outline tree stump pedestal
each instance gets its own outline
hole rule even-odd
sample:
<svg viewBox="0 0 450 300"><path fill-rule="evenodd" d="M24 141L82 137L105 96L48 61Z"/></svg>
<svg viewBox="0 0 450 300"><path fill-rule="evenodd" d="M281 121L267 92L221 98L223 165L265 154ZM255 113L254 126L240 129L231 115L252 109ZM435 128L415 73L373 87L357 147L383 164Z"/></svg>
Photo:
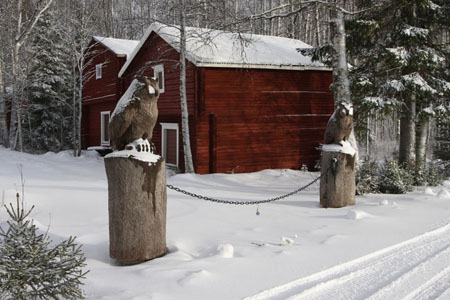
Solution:
<svg viewBox="0 0 450 300"><path fill-rule="evenodd" d="M116 259L123 264L134 264L162 256L167 253L166 242L166 210L167 202L166 185L165 162L163 158L153 154L154 161L150 162L130 156L117 155L117 151L105 157L105 166L108 180L110 253L110 257Z"/></svg>
<svg viewBox="0 0 450 300"><path fill-rule="evenodd" d="M324 145L322 149L321 164L320 197L320 205L326 208L331 207L336 208L351 205L355 205L355 194L356 190L355 181L355 151L347 142L343 142L343 146L335 144Z"/></svg>

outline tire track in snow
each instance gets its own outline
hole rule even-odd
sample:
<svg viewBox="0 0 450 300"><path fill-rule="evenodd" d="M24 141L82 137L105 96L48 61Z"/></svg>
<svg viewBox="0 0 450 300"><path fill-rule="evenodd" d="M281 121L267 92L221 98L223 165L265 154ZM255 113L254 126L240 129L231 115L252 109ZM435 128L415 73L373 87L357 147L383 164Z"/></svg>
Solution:
<svg viewBox="0 0 450 300"><path fill-rule="evenodd" d="M436 275L428 281L423 284L404 298L404 300L428 300L428 299L432 300L437 299L445 293L450 291L450 285L449 287L450 277L450 264L447 268Z"/></svg>
<svg viewBox="0 0 450 300"><path fill-rule="evenodd" d="M331 299L335 300L342 299L398 299L406 296L412 299L434 299L450 289L450 269L446 268L450 265L450 223L411 239L351 261L274 288L265 291L244 300L281 299ZM425 295L432 295L431 298Z"/></svg>

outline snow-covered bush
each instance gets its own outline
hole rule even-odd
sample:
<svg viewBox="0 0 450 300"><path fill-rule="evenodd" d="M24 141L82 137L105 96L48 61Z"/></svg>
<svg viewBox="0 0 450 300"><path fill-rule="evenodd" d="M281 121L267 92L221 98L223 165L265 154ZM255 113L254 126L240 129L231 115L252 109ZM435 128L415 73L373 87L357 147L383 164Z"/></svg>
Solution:
<svg viewBox="0 0 450 300"><path fill-rule="evenodd" d="M5 206L10 219L7 223L7 228L0 228L0 299L83 299L83 293L80 287L82 285L81 281L87 272L83 272L82 268L85 266L85 258L80 246L75 243L75 238L71 237L55 245L51 241L47 235L39 233L37 228L28 217L33 208L25 212L23 205L19 200L19 194L17 194L17 203L15 208L11 203L9 207Z"/></svg>
<svg viewBox="0 0 450 300"><path fill-rule="evenodd" d="M413 182L413 176L404 168L399 165L396 160L385 160L384 164L381 166L379 174L379 189L381 193L402 194L407 192L411 190Z"/></svg>
<svg viewBox="0 0 450 300"><path fill-rule="evenodd" d="M426 180L426 184L429 186L437 186L442 184L444 179L449 175L437 165L433 163L431 163L426 171L426 177L425 175Z"/></svg>
<svg viewBox="0 0 450 300"><path fill-rule="evenodd" d="M360 164L360 166L356 173L356 195L362 195L368 193L379 193L378 180L379 182L379 167L377 163L378 162L366 160Z"/></svg>

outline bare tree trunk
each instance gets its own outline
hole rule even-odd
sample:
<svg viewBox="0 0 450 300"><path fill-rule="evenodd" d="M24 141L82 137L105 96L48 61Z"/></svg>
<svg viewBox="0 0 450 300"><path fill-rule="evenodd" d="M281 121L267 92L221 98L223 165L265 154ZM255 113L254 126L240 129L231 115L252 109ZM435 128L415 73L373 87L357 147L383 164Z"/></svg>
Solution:
<svg viewBox="0 0 450 300"><path fill-rule="evenodd" d="M405 102L400 119L400 132L399 155L399 164L409 163L413 158L413 150L415 134L415 127L416 103L416 98L413 94L410 99Z"/></svg>
<svg viewBox="0 0 450 300"><path fill-rule="evenodd" d="M75 118L74 122L75 128L74 143L75 143L74 147L74 151L75 157L79 157L81 154L81 131L82 109L82 103L84 79L83 72L85 66L84 63L84 57L79 61L78 72L78 85L77 96L74 104Z"/></svg>
<svg viewBox="0 0 450 300"><path fill-rule="evenodd" d="M2 62L0 59L0 125L1 141L0 141L7 149L9 146L9 136L7 122L7 109L5 95L6 93L5 88L3 83Z"/></svg>
<svg viewBox="0 0 450 300"><path fill-rule="evenodd" d="M320 35L320 27L319 10L319 6L320 5L316 4L315 9L315 25L314 23L315 29L315 47L319 47L321 46Z"/></svg>
<svg viewBox="0 0 450 300"><path fill-rule="evenodd" d="M346 36L344 24L344 13L335 7L330 7L330 26L333 50L332 57L333 79L333 90L335 103L346 102L350 103L350 85L346 54L346 45L345 36Z"/></svg>
<svg viewBox="0 0 450 300"><path fill-rule="evenodd" d="M416 134L415 153L416 157L415 166L416 170L421 170L425 168L426 159L427 137L429 121L428 120L424 120L419 122L418 122L415 129L416 129Z"/></svg>
<svg viewBox="0 0 450 300"><path fill-rule="evenodd" d="M19 136L19 140L22 136L21 131L21 107L19 98L18 93L18 87L19 83L18 82L17 65L18 61L17 56L18 50L17 43L13 48L11 55L12 56L11 61L12 83L12 94L11 109L10 130L9 143L12 149L15 150L17 145L17 136ZM23 148L18 149L23 152ZM18 144L21 144L20 140Z"/></svg>
<svg viewBox="0 0 450 300"><path fill-rule="evenodd" d="M185 58L186 52L186 32L185 9L184 0L180 0L180 97L181 105L182 127L183 144L185 165L185 173L195 173L191 149L190 143L189 124L189 115L187 102L186 89L186 62Z"/></svg>

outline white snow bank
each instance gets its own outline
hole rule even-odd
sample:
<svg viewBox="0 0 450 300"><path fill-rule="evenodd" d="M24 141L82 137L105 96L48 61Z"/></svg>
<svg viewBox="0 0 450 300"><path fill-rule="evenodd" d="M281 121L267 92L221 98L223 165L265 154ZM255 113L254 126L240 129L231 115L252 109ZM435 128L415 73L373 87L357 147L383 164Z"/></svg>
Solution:
<svg viewBox="0 0 450 300"><path fill-rule="evenodd" d="M427 187L426 189L425 187L424 194L429 195L435 196L436 195L430 187Z"/></svg>
<svg viewBox="0 0 450 300"><path fill-rule="evenodd" d="M335 144L326 144L322 146L322 151L329 152L336 152L348 154L352 156L354 156L356 152L349 142L345 141L341 141L341 144L343 145Z"/></svg>
<svg viewBox="0 0 450 300"><path fill-rule="evenodd" d="M167 189L167 246L170 250L167 255L141 264L123 267L115 265L109 258L109 245L108 190L103 158L97 156L76 158L57 154L35 155L11 151L0 146L0 198L5 190L5 203L15 202L14 191L20 191L20 178L16 164L22 164L25 183L25 201L28 208L35 204L31 217L48 229L53 241L75 235L87 258L85 270L90 270L83 286L87 299L159 299L241 299L267 289L338 266L336 270L342 270L342 264L393 246L401 250L394 258L395 272L388 272L397 278L405 277L404 269L408 267L401 262L416 258L417 252L410 249L428 249L429 247L402 248L396 245L436 228L437 224L447 224L450 219L450 200L436 197L431 201L424 201L423 190L400 195L367 194L356 198L357 206L349 208L327 209L319 207L319 184L311 185L308 189L288 198L259 206L260 216L255 215L256 206L223 205L204 201ZM267 170L253 173L197 175L176 175L168 178L168 183L197 194L239 201L268 199L282 195L308 183L320 174L291 170ZM368 280L376 283L362 296L353 298L367 299L385 285L377 284L386 274L377 270ZM342 282L347 292L356 286L347 280L353 276L366 274L367 268L356 263ZM348 210L362 211L375 217L352 222L346 218ZM225 259L218 255L218 245L227 243L233 246L233 258ZM448 253L448 231L444 231L447 236L433 241L447 243L434 251L445 250L440 257ZM292 238L295 242L293 246L280 247L281 236ZM389 209L394 207L377 205L381 200L397 204L402 209ZM443 196L450 190L450 180L442 187L433 187L435 193L444 188ZM0 223L3 227L8 218L4 209L0 209ZM316 282L307 281L306 289L326 281L320 276ZM450 288L450 283L447 279L439 288ZM376 264L384 258L372 255ZM382 297L378 299L397 299L402 297ZM421 264L416 259L414 263L420 270ZM297 242L295 234L301 237L301 244ZM272 298L286 299L293 295L284 296ZM389 282L395 282L395 278L388 277ZM367 279L360 286L367 287ZM343 297L352 293L338 293ZM354 218L361 215L354 211ZM402 283L401 287L410 286Z"/></svg>
<svg viewBox="0 0 450 300"><path fill-rule="evenodd" d="M280 245L284 246L288 246L294 244L294 240L290 238L283 236L282 235Z"/></svg>
<svg viewBox="0 0 450 300"><path fill-rule="evenodd" d="M346 218L352 220L357 220L369 218L373 217L373 216L363 211L354 209L352 210L351 210L347 213Z"/></svg>
<svg viewBox="0 0 450 300"><path fill-rule="evenodd" d="M386 206L390 204L388 200L384 199L380 201L379 204L381 206Z"/></svg>
<svg viewBox="0 0 450 300"><path fill-rule="evenodd" d="M220 256L224 258L232 258L234 254L234 249L233 245L226 243L228 244L219 244L217 248L218 254Z"/></svg>
<svg viewBox="0 0 450 300"><path fill-rule="evenodd" d="M450 192L446 189L444 188L442 189L438 192L437 197L440 199L450 199Z"/></svg>

